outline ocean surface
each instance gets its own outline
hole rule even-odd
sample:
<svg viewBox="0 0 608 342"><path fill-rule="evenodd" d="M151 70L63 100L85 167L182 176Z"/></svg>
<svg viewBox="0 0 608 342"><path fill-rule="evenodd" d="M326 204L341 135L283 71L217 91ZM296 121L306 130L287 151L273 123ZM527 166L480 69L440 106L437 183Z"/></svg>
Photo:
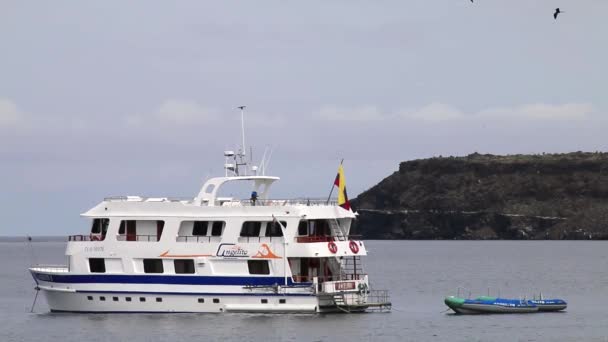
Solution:
<svg viewBox="0 0 608 342"><path fill-rule="evenodd" d="M608 341L608 242L600 241L367 241L369 256L364 260L365 270L369 273L373 288L390 290L393 309L391 313L293 315L285 314L50 314L44 296L40 296L34 313L29 312L35 294L34 283L26 269L32 263L62 264L65 260L63 242L4 242L0 243L0 341L240 341L514 341ZM443 303L444 296L458 293L459 286L461 296L499 294L503 297L529 297L542 291L544 296L564 298L569 304L567 311L559 313L465 316L450 314Z"/></svg>

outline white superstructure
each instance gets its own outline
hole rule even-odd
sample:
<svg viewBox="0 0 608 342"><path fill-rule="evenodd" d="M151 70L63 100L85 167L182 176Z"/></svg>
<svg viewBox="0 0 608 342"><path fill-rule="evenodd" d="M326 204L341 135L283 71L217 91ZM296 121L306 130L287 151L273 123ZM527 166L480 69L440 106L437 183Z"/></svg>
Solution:
<svg viewBox="0 0 608 342"><path fill-rule="evenodd" d="M44 292L51 311L66 312L298 312L361 311L371 308L390 308L386 291L371 291L368 276L362 272L360 257L367 255L364 242L348 237L354 213L328 201L302 200L269 200L269 189L279 178L256 174L256 169L243 162L244 152L226 151L226 159L234 157L234 164L226 163L225 167L233 175L208 179L194 199L148 198L133 196L107 198L82 215L91 221L90 233L69 237L66 252L68 264L64 266L37 266L30 268L38 289ZM251 199L243 200L219 196L222 185L234 182L253 184Z"/></svg>

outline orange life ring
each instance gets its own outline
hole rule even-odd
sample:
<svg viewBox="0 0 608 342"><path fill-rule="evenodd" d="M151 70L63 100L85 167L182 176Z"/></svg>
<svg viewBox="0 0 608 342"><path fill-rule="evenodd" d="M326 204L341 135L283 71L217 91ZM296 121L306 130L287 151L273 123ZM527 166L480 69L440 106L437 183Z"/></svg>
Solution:
<svg viewBox="0 0 608 342"><path fill-rule="evenodd" d="M329 251L333 254L336 254L338 250L338 248L336 244L332 241L328 242L328 247Z"/></svg>
<svg viewBox="0 0 608 342"><path fill-rule="evenodd" d="M349 243L349 247L351 251L355 254L357 254L359 252L359 248L358 244L354 241L351 240Z"/></svg>

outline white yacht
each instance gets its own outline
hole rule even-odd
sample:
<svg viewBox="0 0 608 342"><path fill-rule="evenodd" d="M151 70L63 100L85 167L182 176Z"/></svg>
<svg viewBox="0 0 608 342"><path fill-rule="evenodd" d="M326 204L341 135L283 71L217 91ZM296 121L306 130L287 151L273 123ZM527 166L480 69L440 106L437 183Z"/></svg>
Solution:
<svg viewBox="0 0 608 342"><path fill-rule="evenodd" d="M349 236L351 223L356 214L344 203L306 199L278 200L269 198L270 187L280 178L264 175L264 165L260 163L259 169L246 162L244 143L239 152L226 151L225 176L208 179L195 197L190 199L150 198L131 196L107 198L82 215L90 221L90 230L84 235L69 236L66 251L67 265L37 265L29 269L36 283L36 289L43 291L52 312L349 312L391 308L387 291L371 290L369 277L363 272L360 258L367 255L364 242ZM219 196L222 186L235 182L249 184L250 197L246 200ZM340 190L345 192L342 167L335 182L342 182Z"/></svg>

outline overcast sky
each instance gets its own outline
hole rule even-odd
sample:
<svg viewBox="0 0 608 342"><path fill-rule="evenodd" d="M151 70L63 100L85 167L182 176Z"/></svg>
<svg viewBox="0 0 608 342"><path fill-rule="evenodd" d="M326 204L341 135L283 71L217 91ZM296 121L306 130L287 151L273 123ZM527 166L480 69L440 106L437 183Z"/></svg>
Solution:
<svg viewBox="0 0 608 342"><path fill-rule="evenodd" d="M465 155L473 152L503 154L607 150L608 135L608 19L608 0L494 0L326 1L35 1L1 1L0 6L0 235L37 234L59 235L87 231L86 223L78 215L109 195L194 196L207 176L222 174L223 150L239 144L239 115L236 106L247 105L247 139L258 158L268 145L275 148L268 172L283 178L274 188L275 197L307 196L320 197L328 194L340 159L344 157L348 192L353 198L396 170L400 161L442 155ZM556 21L551 14L557 6L564 11Z"/></svg>

